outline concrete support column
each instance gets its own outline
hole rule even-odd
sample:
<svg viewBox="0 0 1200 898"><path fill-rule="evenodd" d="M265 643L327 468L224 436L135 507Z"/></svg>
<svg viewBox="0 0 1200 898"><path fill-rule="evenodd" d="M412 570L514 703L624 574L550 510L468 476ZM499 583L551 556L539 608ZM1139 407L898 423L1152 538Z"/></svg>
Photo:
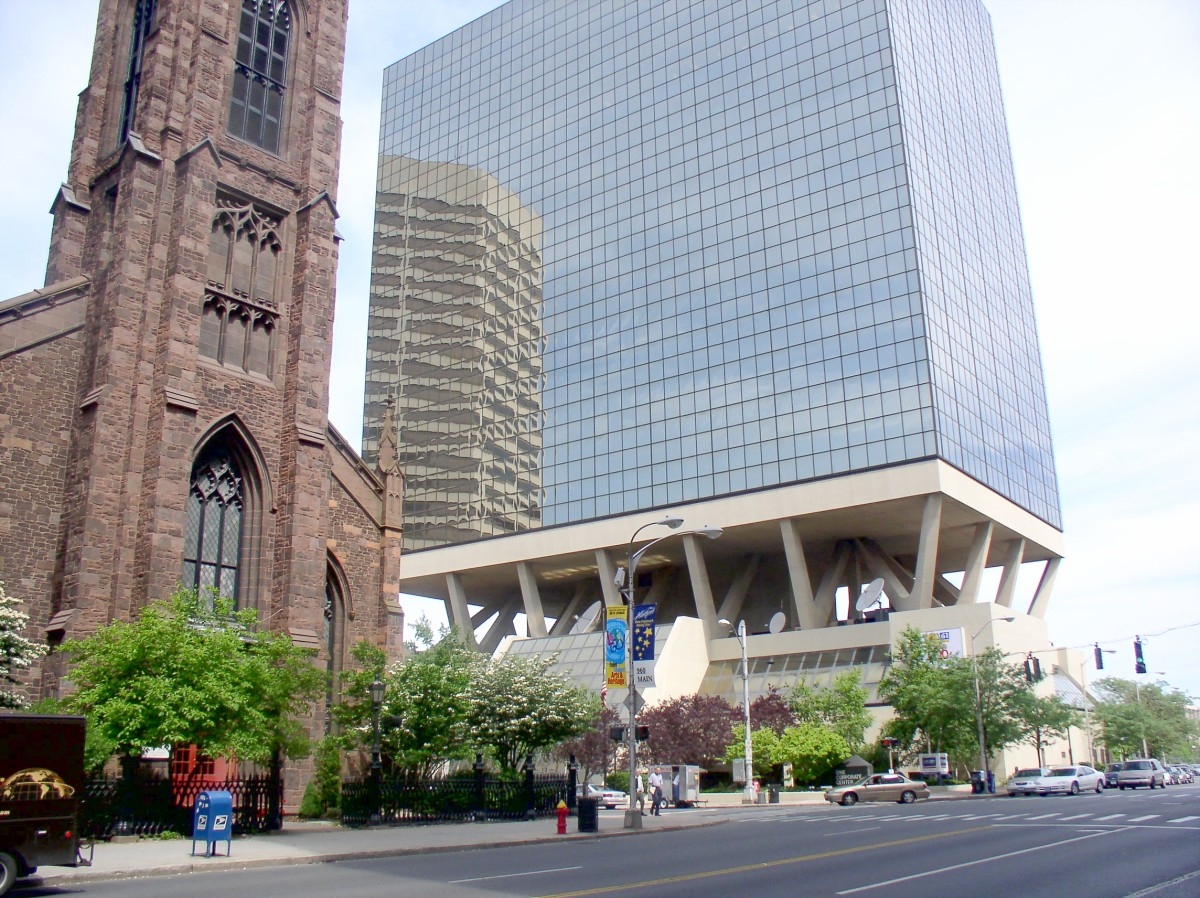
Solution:
<svg viewBox="0 0 1200 898"><path fill-rule="evenodd" d="M1029 606L1027 613L1033 617L1044 618L1058 568L1063 559L1055 557L1048 560L1034 596Z"/></svg>
<svg viewBox="0 0 1200 898"><path fill-rule="evenodd" d="M451 626L457 628L467 645L477 647L474 630L461 577L457 572L446 573L446 578L448 594L447 609Z"/></svg>
<svg viewBox="0 0 1200 898"><path fill-rule="evenodd" d="M604 549L597 549L595 554L602 593L604 606L608 607L622 604L622 598L615 581L616 575L616 568L608 551Z"/></svg>
<svg viewBox="0 0 1200 898"><path fill-rule="evenodd" d="M547 631L545 617L535 575L531 566L526 562L521 562L518 566L518 576L527 623L528 634L532 637L543 637L547 635Z"/></svg>
<svg viewBox="0 0 1200 898"><path fill-rule="evenodd" d="M935 493L926 497L922 518L914 585L912 596L916 608L923 609L932 608L933 591L937 573L937 555L939 546L940 524L942 508L942 495Z"/></svg>
<svg viewBox="0 0 1200 898"><path fill-rule="evenodd" d="M972 604L978 602L978 595L991 543L994 526L993 522L987 521L976 526L972 543L969 553L960 594L960 604Z"/></svg>
<svg viewBox="0 0 1200 898"><path fill-rule="evenodd" d="M688 568L689 575L696 606L697 615L710 631L716 626L717 620L714 601L705 561L698 537L694 534L687 534L682 537Z"/></svg>
<svg viewBox="0 0 1200 898"><path fill-rule="evenodd" d="M819 626L810 576L798 528L794 520L786 519L780 521L780 525L791 588L793 619L802 629L814 629Z"/></svg>
<svg viewBox="0 0 1200 898"><path fill-rule="evenodd" d="M747 593L757 571L761 560L760 554L745 556L745 563L727 592L718 612L718 619L724 619L732 621L738 619Z"/></svg>
<svg viewBox="0 0 1200 898"><path fill-rule="evenodd" d="M1007 608L1011 608L1015 593L1018 576L1023 557L1025 541L1022 537L1010 542L1008 552L997 593L996 603Z"/></svg>

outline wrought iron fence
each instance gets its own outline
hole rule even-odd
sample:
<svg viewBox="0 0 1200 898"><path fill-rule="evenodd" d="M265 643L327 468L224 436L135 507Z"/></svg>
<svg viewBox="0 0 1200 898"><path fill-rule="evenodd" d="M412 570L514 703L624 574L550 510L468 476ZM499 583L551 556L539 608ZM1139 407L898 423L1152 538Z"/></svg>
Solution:
<svg viewBox="0 0 1200 898"><path fill-rule="evenodd" d="M86 780L80 808L80 831L86 838L107 839L117 835L155 835L165 832L176 832L186 836L191 834L195 801L202 791L229 791L233 797L234 833L261 832L280 827L280 820L271 818L272 790L276 790L274 808L282 807L283 781L267 776L218 781L210 780L186 781L140 778L129 780L119 777L94 777Z"/></svg>
<svg viewBox="0 0 1200 898"><path fill-rule="evenodd" d="M454 779L413 781L385 779L380 782L378 808L375 799L375 786L371 778L342 781L341 821L347 826L420 824L425 823L518 819L553 816L560 800L567 799L568 778L556 775L539 775L522 781Z"/></svg>

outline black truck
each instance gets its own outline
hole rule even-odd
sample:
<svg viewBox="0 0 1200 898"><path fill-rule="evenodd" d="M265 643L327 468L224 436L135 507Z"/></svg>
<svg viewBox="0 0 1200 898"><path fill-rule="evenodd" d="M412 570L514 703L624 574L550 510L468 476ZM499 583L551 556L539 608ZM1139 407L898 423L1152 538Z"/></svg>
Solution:
<svg viewBox="0 0 1200 898"><path fill-rule="evenodd" d="M0 712L0 897L8 892L19 878L31 876L40 865L77 866L91 864L82 856L78 824L78 810L84 787L84 748L86 721L81 717Z"/></svg>

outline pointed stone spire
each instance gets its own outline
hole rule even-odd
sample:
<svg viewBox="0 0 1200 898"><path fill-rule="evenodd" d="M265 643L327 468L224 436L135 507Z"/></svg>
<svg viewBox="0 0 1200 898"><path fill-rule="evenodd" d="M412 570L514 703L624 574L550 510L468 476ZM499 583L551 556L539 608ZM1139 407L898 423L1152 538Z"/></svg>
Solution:
<svg viewBox="0 0 1200 898"><path fill-rule="evenodd" d="M385 474L399 473L397 465L395 425L394 413L395 399L389 396L386 402L386 408L381 425L380 441L377 459L377 466L380 473Z"/></svg>

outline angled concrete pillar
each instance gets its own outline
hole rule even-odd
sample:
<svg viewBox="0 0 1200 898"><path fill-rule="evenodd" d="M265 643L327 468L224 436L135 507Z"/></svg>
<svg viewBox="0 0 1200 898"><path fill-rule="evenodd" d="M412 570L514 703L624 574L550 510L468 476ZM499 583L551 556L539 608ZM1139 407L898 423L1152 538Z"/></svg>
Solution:
<svg viewBox="0 0 1200 898"><path fill-rule="evenodd" d="M585 600L591 593L591 583L584 579L576 584L574 592L550 631L551 636L566 635L574 625L579 614L586 610L585 605Z"/></svg>
<svg viewBox="0 0 1200 898"><path fill-rule="evenodd" d="M796 522L790 519L782 519L780 525L791 588L792 606L792 619L802 629L815 629L822 625L818 620L810 576L801 540Z"/></svg>
<svg viewBox="0 0 1200 898"><path fill-rule="evenodd" d="M682 537L688 568L688 572L696 605L697 615L710 631L716 625L717 617L705 560L697 534L687 534Z"/></svg>
<svg viewBox="0 0 1200 898"><path fill-rule="evenodd" d="M912 599L917 609L932 608L934 584L936 578L942 504L942 494L935 493L927 496L924 504Z"/></svg>
<svg viewBox="0 0 1200 898"><path fill-rule="evenodd" d="M546 623L541 599L535 575L531 565L526 562L519 562L518 567L518 575L529 636L534 637L543 637L547 635Z"/></svg>
<svg viewBox="0 0 1200 898"><path fill-rule="evenodd" d="M495 618L479 645L480 650L485 654L490 655L494 653L504 636L515 635L515 617L521 608L520 603L516 598L512 598L500 605Z"/></svg>
<svg viewBox="0 0 1200 898"><path fill-rule="evenodd" d="M759 554L745 555L744 563L727 592L717 613L717 619L737 620L747 593L757 571L761 558Z"/></svg>
<svg viewBox="0 0 1200 898"><path fill-rule="evenodd" d="M1048 560L1036 591L1030 603L1027 614L1039 618L1044 618L1058 568L1062 559L1056 557Z"/></svg>
<svg viewBox="0 0 1200 898"><path fill-rule="evenodd" d="M1023 538L1013 539L1009 544L1007 555L996 597L996 603L1010 609L1014 599L1018 576L1022 562L1025 542Z"/></svg>
<svg viewBox="0 0 1200 898"><path fill-rule="evenodd" d="M595 555L603 598L603 604L607 607L622 604L622 598L618 587L615 581L617 567L613 562L608 550L600 549L595 551Z"/></svg>
<svg viewBox="0 0 1200 898"><path fill-rule="evenodd" d="M837 587L841 583L853 550L850 542L843 542L838 545L833 561L825 573L816 593L812 607L816 627L829 626L831 617L836 621L835 595Z"/></svg>
<svg viewBox="0 0 1200 898"><path fill-rule="evenodd" d="M448 594L447 608L451 626L457 629L468 646L477 647L474 630L471 620L461 576L456 572L446 573L446 578Z"/></svg>
<svg viewBox="0 0 1200 898"><path fill-rule="evenodd" d="M991 543L994 526L993 522L987 521L976 526L964 574L964 578L960 594L960 603L971 604L978 602L979 591Z"/></svg>

